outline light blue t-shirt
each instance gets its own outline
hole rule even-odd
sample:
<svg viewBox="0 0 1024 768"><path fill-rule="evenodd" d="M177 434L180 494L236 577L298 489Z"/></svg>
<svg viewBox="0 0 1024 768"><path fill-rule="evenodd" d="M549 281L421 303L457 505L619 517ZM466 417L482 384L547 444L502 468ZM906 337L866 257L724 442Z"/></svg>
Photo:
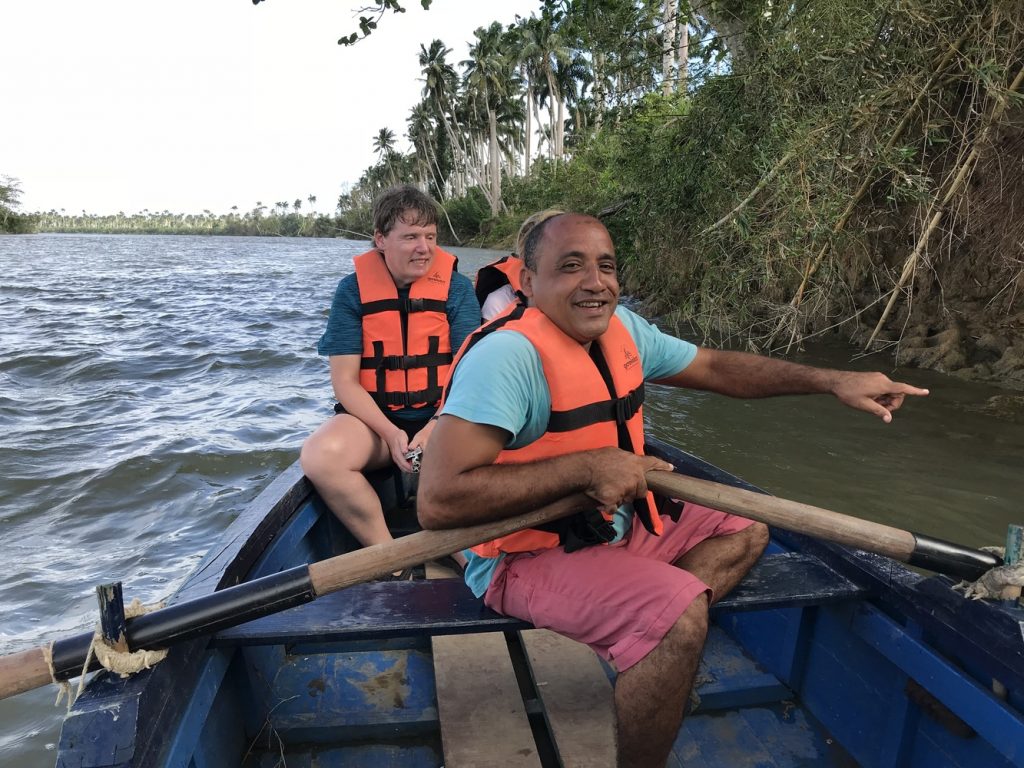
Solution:
<svg viewBox="0 0 1024 768"><path fill-rule="evenodd" d="M456 368L442 411L469 421L498 427L512 434L506 448L520 448L537 440L546 431L551 409L550 394L538 351L525 336L515 331L501 330L490 334L475 345ZM615 314L624 324L636 343L642 363L644 379L648 381L670 377L686 368L697 354L697 347L690 343L662 333L659 328L620 305ZM466 582L479 598L486 590L501 558L483 558L467 550ZM613 520L619 539L628 531L632 520L632 510L620 509Z"/></svg>

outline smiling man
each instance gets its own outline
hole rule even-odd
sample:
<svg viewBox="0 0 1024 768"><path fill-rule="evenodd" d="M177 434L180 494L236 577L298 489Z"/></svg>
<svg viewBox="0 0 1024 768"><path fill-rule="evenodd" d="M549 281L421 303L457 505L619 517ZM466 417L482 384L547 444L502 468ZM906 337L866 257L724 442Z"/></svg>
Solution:
<svg viewBox="0 0 1024 768"><path fill-rule="evenodd" d="M737 397L829 392L851 406L889 420L906 395L927 392L874 373L850 373L812 368L741 353L704 349L667 335L619 305L616 255L608 232L596 218L565 213L538 224L524 242L521 286L531 305L515 307L474 333L460 351L419 481L418 514L424 528L443 528L488 522L528 511L581 491L593 500L593 508L543 529L525 530L474 548L465 573L467 584L492 608L588 644L618 669L615 693L619 764L649 768L665 764L680 725L707 630L709 606L728 592L753 565L768 541L765 526L696 505L668 501L658 510L646 487L645 472L654 469L672 470L667 462L644 455L643 402L645 381L710 390Z"/></svg>
<svg viewBox="0 0 1024 768"><path fill-rule="evenodd" d="M405 454L412 449L425 448L434 424L433 418L452 359L452 353L479 324L479 306L469 279L455 271L456 258L437 246L437 210L434 201L412 186L401 186L386 191L374 205L374 249L355 257L355 272L339 281L326 328L317 348L320 354L329 356L331 379L337 402L334 415L306 440L301 452L301 466L329 507L364 546L391 540L379 500L362 472L394 463L405 472L414 470Z"/></svg>

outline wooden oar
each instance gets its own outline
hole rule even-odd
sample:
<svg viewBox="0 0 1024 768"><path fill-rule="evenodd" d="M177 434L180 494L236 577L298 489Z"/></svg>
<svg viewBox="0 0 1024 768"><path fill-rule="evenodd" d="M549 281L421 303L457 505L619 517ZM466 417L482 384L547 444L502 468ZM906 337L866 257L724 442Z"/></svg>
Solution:
<svg viewBox="0 0 1024 768"><path fill-rule="evenodd" d="M458 551L527 527L537 526L593 504L592 500L580 493L527 514L477 526L439 531L421 531L384 544L377 545L245 583L131 619L126 625L129 650L164 648L309 602L320 596ZM667 472L648 472L648 487L665 495L694 502L776 526L885 555L904 562L967 578L976 578L1002 561L992 555L804 504ZM81 674L93 633L85 633L55 642L52 648L52 675L45 647L38 647L0 658L0 699L41 686L53 680L64 681Z"/></svg>
<svg viewBox="0 0 1024 768"><path fill-rule="evenodd" d="M670 472L652 471L647 474L648 488L663 495L693 502L781 528L883 555L905 563L963 579L976 580L988 570L1003 564L1000 558L990 553L801 503Z"/></svg>
<svg viewBox="0 0 1024 768"><path fill-rule="evenodd" d="M530 513L482 525L446 530L420 531L387 543L372 546L221 590L197 599L186 601L128 620L126 632L129 650L159 649L225 629L305 603L332 592L459 551L521 529L544 524L594 503L585 495L577 494ZM40 646L0 658L0 699L42 686L52 681L65 681L81 674L93 636L91 632L56 641L52 647Z"/></svg>

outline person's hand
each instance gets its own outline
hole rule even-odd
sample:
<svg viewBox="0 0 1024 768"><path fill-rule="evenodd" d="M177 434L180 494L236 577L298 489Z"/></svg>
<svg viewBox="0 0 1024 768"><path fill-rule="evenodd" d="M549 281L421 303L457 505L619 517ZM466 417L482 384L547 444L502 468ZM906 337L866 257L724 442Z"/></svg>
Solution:
<svg viewBox="0 0 1024 768"><path fill-rule="evenodd" d="M930 394L927 389L918 388L902 382L894 382L882 373L844 372L837 380L833 388L833 393L840 401L849 406L879 416L886 424L892 421L892 412L899 409L907 395L924 396Z"/></svg>
<svg viewBox="0 0 1024 768"><path fill-rule="evenodd" d="M587 453L590 476L588 486L584 492L597 502L601 511L611 513L624 503L644 496L647 492L646 473L651 470L673 471L674 467L664 460L649 456L641 456L616 448L602 448Z"/></svg>
<svg viewBox="0 0 1024 768"><path fill-rule="evenodd" d="M409 449L409 441L405 431L397 427L386 442L393 462L403 471L409 473L413 473L413 468L409 460L405 458L405 454Z"/></svg>
<svg viewBox="0 0 1024 768"><path fill-rule="evenodd" d="M414 435L412 439L408 444L408 449L411 450L418 448L422 448L425 452L427 443L436 423L436 419L432 419Z"/></svg>

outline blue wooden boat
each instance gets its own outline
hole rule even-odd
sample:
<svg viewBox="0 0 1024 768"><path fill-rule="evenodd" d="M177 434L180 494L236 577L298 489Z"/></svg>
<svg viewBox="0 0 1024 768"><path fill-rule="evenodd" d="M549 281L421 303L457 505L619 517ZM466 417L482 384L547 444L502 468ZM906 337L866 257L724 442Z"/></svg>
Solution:
<svg viewBox="0 0 1024 768"><path fill-rule="evenodd" d="M774 529L770 548L742 585L717 605L698 681L699 702L682 727L669 765L716 767L727 766L1000 767L1024 765L1024 610L1013 604L967 600L952 589L949 577L920 575L889 559ZM521 714L532 742L522 765L611 765L614 756L584 757L556 721L555 704L523 640L530 626L488 611L457 578L359 584L298 607L174 646L165 662L126 680L101 671L92 679L64 722L56 764L64 768L111 766L252 767L501 765L510 763L446 759L433 638L498 632L517 680ZM228 529L172 600L179 602L344 552L356 544L325 508L296 464L270 485ZM394 474L371 477L399 532L416 527L408 489ZM692 456L652 439L647 450L668 459L683 473L741 487L743 482ZM479 736L497 742L512 725Z"/></svg>

